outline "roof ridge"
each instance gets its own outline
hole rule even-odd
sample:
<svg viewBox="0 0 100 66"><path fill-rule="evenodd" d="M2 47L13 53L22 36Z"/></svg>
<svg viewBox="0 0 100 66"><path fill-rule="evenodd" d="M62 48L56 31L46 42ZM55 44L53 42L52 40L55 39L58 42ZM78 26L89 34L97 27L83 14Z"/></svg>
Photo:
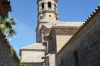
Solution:
<svg viewBox="0 0 100 66"><path fill-rule="evenodd" d="M45 47L41 44L43 43L35 43L30 45L20 48L22 49L20 50L25 49L44 49Z"/></svg>

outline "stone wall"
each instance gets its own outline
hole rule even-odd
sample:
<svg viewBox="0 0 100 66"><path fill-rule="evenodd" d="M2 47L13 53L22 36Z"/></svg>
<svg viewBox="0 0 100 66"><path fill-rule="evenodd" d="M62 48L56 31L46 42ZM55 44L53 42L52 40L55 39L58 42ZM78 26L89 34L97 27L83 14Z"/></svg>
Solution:
<svg viewBox="0 0 100 66"><path fill-rule="evenodd" d="M56 65L57 64L56 66L100 66L100 16L99 18L100 14L99 12L99 14L95 14L97 15L90 20L89 20L88 24L87 22L85 26L83 26L83 28L79 31L81 32L79 32L75 35L73 39L72 39L67 43L65 47L63 47L63 48L57 55L57 61Z"/></svg>
<svg viewBox="0 0 100 66"><path fill-rule="evenodd" d="M69 31L67 27L64 31L64 29L57 30L56 33L56 41L57 51L58 53L60 49L64 46L67 41L71 38L75 31L74 27L73 30L70 30L69 28Z"/></svg>
<svg viewBox="0 0 100 66"><path fill-rule="evenodd" d="M12 56L11 51L11 50L10 47L11 49L9 42L8 43L7 39L5 39L5 36L0 32L0 66L19 66L19 60L15 52L14 52Z"/></svg>
<svg viewBox="0 0 100 66"><path fill-rule="evenodd" d="M32 50L21 50L21 56L22 62L28 62L26 63L35 62L43 62L45 60L43 59L41 58L44 57L44 51L40 51L36 50L38 51L34 50L30 51Z"/></svg>

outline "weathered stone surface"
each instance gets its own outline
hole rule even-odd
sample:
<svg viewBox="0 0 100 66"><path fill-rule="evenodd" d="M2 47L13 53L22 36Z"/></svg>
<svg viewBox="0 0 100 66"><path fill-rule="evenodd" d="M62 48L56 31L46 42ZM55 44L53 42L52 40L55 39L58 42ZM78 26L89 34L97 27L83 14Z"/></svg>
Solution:
<svg viewBox="0 0 100 66"><path fill-rule="evenodd" d="M76 38L75 40L75 38L72 40L67 44L66 45L63 49L63 50L60 51L58 55L57 53L57 66L62 66L63 63L63 65L64 66L76 66L75 63L76 62L75 59L74 52L77 51L78 57L77 59L79 66L100 66L100 16L99 18L100 14L99 12L98 16L96 15L97 16L93 18L89 23L85 25L83 29L81 29L81 33L80 31L76 36L75 34ZM63 62L62 61L63 59Z"/></svg>
<svg viewBox="0 0 100 66"><path fill-rule="evenodd" d="M4 35L0 34L0 66L18 66L19 64L19 60L15 53L15 51L13 55L11 53L10 46L6 40L4 36L3 38Z"/></svg>

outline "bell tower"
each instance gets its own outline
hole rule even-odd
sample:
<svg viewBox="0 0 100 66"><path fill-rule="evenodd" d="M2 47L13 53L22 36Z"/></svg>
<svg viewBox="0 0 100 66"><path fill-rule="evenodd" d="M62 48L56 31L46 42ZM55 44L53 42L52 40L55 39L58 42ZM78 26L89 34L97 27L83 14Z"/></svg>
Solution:
<svg viewBox="0 0 100 66"><path fill-rule="evenodd" d="M57 6L57 0L37 0L38 8L38 22L50 22L55 21L59 19L58 17Z"/></svg>
<svg viewBox="0 0 100 66"><path fill-rule="evenodd" d="M36 34L36 42L39 43L40 43L42 39L40 38L41 34L40 30L42 25L46 23L55 22L59 19L59 15L57 11L57 4L58 0L37 0L38 9L38 13L37 17L38 17L37 23Z"/></svg>

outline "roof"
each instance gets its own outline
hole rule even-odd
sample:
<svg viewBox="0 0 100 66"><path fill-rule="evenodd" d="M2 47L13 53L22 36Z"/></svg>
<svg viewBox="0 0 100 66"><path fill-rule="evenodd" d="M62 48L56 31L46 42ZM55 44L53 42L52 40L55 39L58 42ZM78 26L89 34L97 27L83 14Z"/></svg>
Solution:
<svg viewBox="0 0 100 66"><path fill-rule="evenodd" d="M57 22L52 22L44 24L42 25L45 26L46 28L59 27L66 27L64 26L69 27L77 27L81 26L84 22L67 22L55 21Z"/></svg>
<svg viewBox="0 0 100 66"><path fill-rule="evenodd" d="M43 43L37 43L33 44L26 46L20 49L37 49L38 50L45 49L45 47L41 44Z"/></svg>
<svg viewBox="0 0 100 66"><path fill-rule="evenodd" d="M58 22L54 24L53 27L77 27L81 26L84 22Z"/></svg>
<svg viewBox="0 0 100 66"><path fill-rule="evenodd" d="M85 22L67 22L55 21L57 22L52 22L45 24L42 25L46 27L47 28L43 31L46 31L46 29L51 28L50 32L46 34L45 35L45 36L49 36L52 31L53 28L70 28L68 27L72 28L71 27L77 28L81 27L84 23Z"/></svg>
<svg viewBox="0 0 100 66"><path fill-rule="evenodd" d="M100 5L98 5L98 6L92 13L91 15L90 13L90 15L86 20L85 22L78 30L70 39L62 48L57 54L57 55L66 47L69 42L71 42L71 40L72 40L76 37L77 33L78 35L79 33L90 21L92 19L99 13L100 13ZM98 15L98 17L99 17L99 16Z"/></svg>
<svg viewBox="0 0 100 66"><path fill-rule="evenodd" d="M25 47L21 48L21 50L20 50L20 56L21 56L21 51L26 50L27 54L25 56L29 58L25 58L25 57L22 59L22 62L24 62L24 63L42 63L45 60L41 58L44 57L44 50L45 50L45 47L42 45L42 43L35 43L35 44L32 44L24 47ZM31 51L31 54L30 54L30 51ZM32 51L31 50L32 50ZM38 50L39 50L39 51ZM43 51L42 51L43 50Z"/></svg>

